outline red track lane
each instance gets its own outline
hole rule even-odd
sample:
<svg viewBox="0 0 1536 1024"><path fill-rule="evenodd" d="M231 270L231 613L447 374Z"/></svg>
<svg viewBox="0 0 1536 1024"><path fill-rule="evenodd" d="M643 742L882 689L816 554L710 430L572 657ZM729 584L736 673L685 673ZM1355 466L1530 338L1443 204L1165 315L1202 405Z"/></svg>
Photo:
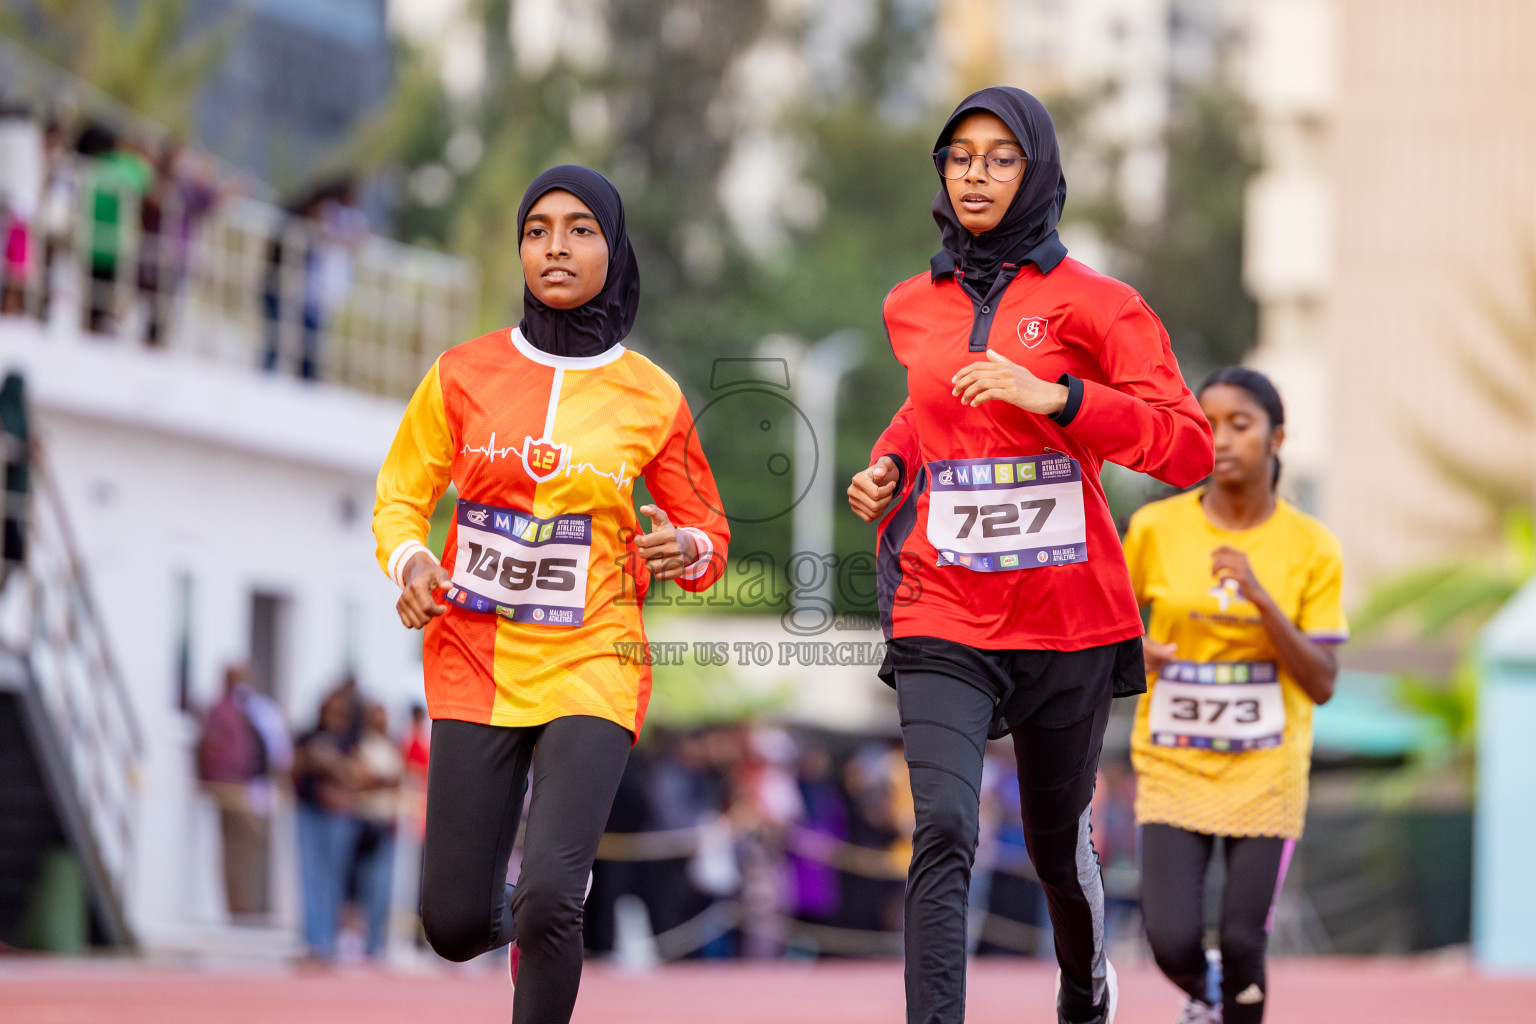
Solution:
<svg viewBox="0 0 1536 1024"><path fill-rule="evenodd" d="M196 972L150 966L9 960L0 966L0 1021L9 1024L468 1024L504 1022L510 1018L510 994L500 975L483 972L412 976L356 971L322 974ZM810 965L776 963L720 966L685 965L638 977L595 965L587 969L575 1024L897 1024L903 1019L901 970L894 963ZM1266 1024L1441 1024L1536 1021L1536 979L1484 978L1462 964L1417 960L1281 960L1271 964L1272 1004ZM970 973L968 1020L972 1024L1049 1022L1054 970L1045 964L981 962ZM1173 1024L1181 1001L1150 965L1121 971L1122 996L1117 1024Z"/></svg>

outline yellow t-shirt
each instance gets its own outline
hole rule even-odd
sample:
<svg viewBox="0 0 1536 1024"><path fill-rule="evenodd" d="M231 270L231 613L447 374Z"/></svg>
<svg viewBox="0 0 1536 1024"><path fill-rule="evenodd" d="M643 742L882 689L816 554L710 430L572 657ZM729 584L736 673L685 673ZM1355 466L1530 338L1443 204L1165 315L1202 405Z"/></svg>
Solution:
<svg viewBox="0 0 1536 1024"><path fill-rule="evenodd" d="M1123 544L1138 604L1151 607L1148 638L1176 644L1178 664L1163 675L1207 683L1278 678L1279 691L1266 715L1283 708L1284 729L1244 750L1241 741L1200 739L1167 731L1170 695L1177 693L1247 696L1246 687L1167 688L1160 705L1160 731L1154 733L1153 720L1159 677L1148 675L1148 694L1140 700L1132 735L1132 761L1137 773L1136 817L1139 823L1161 823L1213 835L1300 837L1304 824L1311 750L1313 702L1284 669L1254 607L1228 587L1218 587L1211 571L1211 553L1223 544L1245 552L1259 582L1296 626L1317 642L1345 642L1349 636L1342 606L1342 560L1338 541L1322 524L1281 499L1269 520L1246 531L1230 531L1213 526L1200 504L1200 492L1191 492L1147 505L1133 516ZM1243 713L1226 706L1235 702L1185 700L1194 733L1216 716L1230 711L1258 718L1258 702L1238 701ZM1184 708L1173 708L1172 718L1181 718Z"/></svg>

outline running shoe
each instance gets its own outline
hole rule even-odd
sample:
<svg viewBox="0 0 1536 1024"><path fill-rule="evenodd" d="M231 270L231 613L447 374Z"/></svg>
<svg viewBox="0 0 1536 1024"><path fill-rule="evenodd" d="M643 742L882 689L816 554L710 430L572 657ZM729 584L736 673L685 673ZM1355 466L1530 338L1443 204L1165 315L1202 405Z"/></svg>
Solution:
<svg viewBox="0 0 1536 1024"><path fill-rule="evenodd" d="M1106 1008L1101 1017L1096 1017L1091 1024L1113 1024L1116 1014L1118 1002L1118 982L1116 973L1112 964L1106 960ZM1060 1016L1059 1003L1059 996L1061 984L1061 973L1058 968L1055 984L1055 992L1058 1002L1058 1020L1065 1020ZM1182 1020L1178 1024L1185 1024Z"/></svg>
<svg viewBox="0 0 1536 1024"><path fill-rule="evenodd" d="M1176 1024L1222 1024L1223 1018L1223 1011L1221 1005L1214 1005L1189 997Z"/></svg>

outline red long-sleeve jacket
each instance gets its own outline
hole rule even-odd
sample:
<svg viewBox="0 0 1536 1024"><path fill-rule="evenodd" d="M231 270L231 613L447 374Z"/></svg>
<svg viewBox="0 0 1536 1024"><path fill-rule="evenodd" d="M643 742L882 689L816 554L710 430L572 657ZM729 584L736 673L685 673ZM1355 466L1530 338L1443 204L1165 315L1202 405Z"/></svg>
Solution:
<svg viewBox="0 0 1536 1024"><path fill-rule="evenodd" d="M1065 257L1047 273L1025 264L1009 284L977 302L940 257L932 270L895 286L884 303L884 317L893 352L908 372L908 398L875 444L871 458L893 455L903 470L898 492L880 526L877 581L886 638L932 636L986 649L1078 650L1139 636L1143 629L1118 537L1098 475L1106 459L1178 486L1189 486L1211 473L1212 445L1209 425L1180 373L1163 326L1135 289ZM1002 465L1009 477L1060 475L1069 469L1061 454L1080 463L1082 544L1029 550L1029 532L1039 527L1038 502L1023 501L1024 509L982 504L980 529L1016 535L1017 554L990 557L989 571L977 571L984 557L941 552L928 534L936 478L952 487L976 466ZM963 366L986 359L986 347L1070 390L1067 406L1054 417L1033 414L998 400L968 407L952 394L952 378ZM937 512L943 537L979 535L974 512L947 507ZM982 501L1031 495L1022 489L983 492ZM965 492L943 491L942 500L964 503Z"/></svg>

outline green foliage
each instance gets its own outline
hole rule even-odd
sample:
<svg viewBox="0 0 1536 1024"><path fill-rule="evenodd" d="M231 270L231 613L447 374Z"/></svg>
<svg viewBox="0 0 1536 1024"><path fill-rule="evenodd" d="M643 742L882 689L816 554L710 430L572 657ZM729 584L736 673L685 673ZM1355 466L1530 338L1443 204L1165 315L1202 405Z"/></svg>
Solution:
<svg viewBox="0 0 1536 1024"><path fill-rule="evenodd" d="M1399 706L1434 720L1440 739L1412 752L1402 770L1381 777L1364 790L1365 795L1387 810L1397 811L1427 797L1470 802L1475 791L1478 672L1472 657L1462 657L1449 679L1437 679L1415 674L1404 674L1397 678L1393 696Z"/></svg>
<svg viewBox="0 0 1536 1024"><path fill-rule="evenodd" d="M706 667L685 656L681 664L654 666L651 702L647 717L649 722L677 729L686 729L761 719L783 710L794 696L794 685L787 681L766 690L748 688L730 667Z"/></svg>
<svg viewBox="0 0 1536 1024"><path fill-rule="evenodd" d="M1465 642L1524 584L1536 567L1533 555L1531 513L1528 509L1510 512L1506 531L1507 543L1501 555L1479 558L1464 557L1417 567L1378 582L1350 618L1357 636L1370 636L1394 624L1406 625L1417 637L1431 641L1450 639Z"/></svg>
<svg viewBox="0 0 1536 1024"><path fill-rule="evenodd" d="M1521 248L1522 294L1512 302L1479 285L1475 296L1497 348L1463 344L1458 345L1458 360L1463 376L1489 409L1510 425L1527 432L1536 427L1536 246L1528 243ZM1501 532L1508 543L1511 522L1528 524L1536 476L1528 459L1501 459L1485 445L1470 451L1415 422L1409 425L1420 455L1454 488L1472 500L1483 513L1482 533L1484 538Z"/></svg>
<svg viewBox="0 0 1536 1024"><path fill-rule="evenodd" d="M1175 93L1173 118L1167 135L1168 181L1163 215L1147 234L1133 234L1130 245L1135 267L1129 278L1162 318L1187 377L1196 382L1215 368L1239 362L1256 345L1257 307L1242 285L1241 275L1245 185L1259 165L1249 129L1251 113L1235 92L1219 86L1181 89Z"/></svg>
<svg viewBox="0 0 1536 1024"><path fill-rule="evenodd" d="M192 126L192 106L201 84L223 59L244 17L236 10L213 27L193 33L185 31L189 0L139 0L131 5L100 0L30 0L31 12L15 7L0 8L0 31L58 64L116 100L152 118L178 134L186 134Z"/></svg>
<svg viewBox="0 0 1536 1024"><path fill-rule="evenodd" d="M1240 362L1256 343L1257 307L1244 288L1241 278L1245 186L1259 165L1251 127L1252 113L1238 94L1220 80L1174 89L1169 125L1163 137L1168 158L1162 212L1150 225L1132 221L1119 197L1120 149L1096 143L1089 127L1101 104L1114 97L1107 87L1052 99L1050 107L1060 130L1070 186L1064 221L1088 224L1114 250L1127 281L1138 289L1163 321L1187 380L1196 381L1218 367Z"/></svg>

